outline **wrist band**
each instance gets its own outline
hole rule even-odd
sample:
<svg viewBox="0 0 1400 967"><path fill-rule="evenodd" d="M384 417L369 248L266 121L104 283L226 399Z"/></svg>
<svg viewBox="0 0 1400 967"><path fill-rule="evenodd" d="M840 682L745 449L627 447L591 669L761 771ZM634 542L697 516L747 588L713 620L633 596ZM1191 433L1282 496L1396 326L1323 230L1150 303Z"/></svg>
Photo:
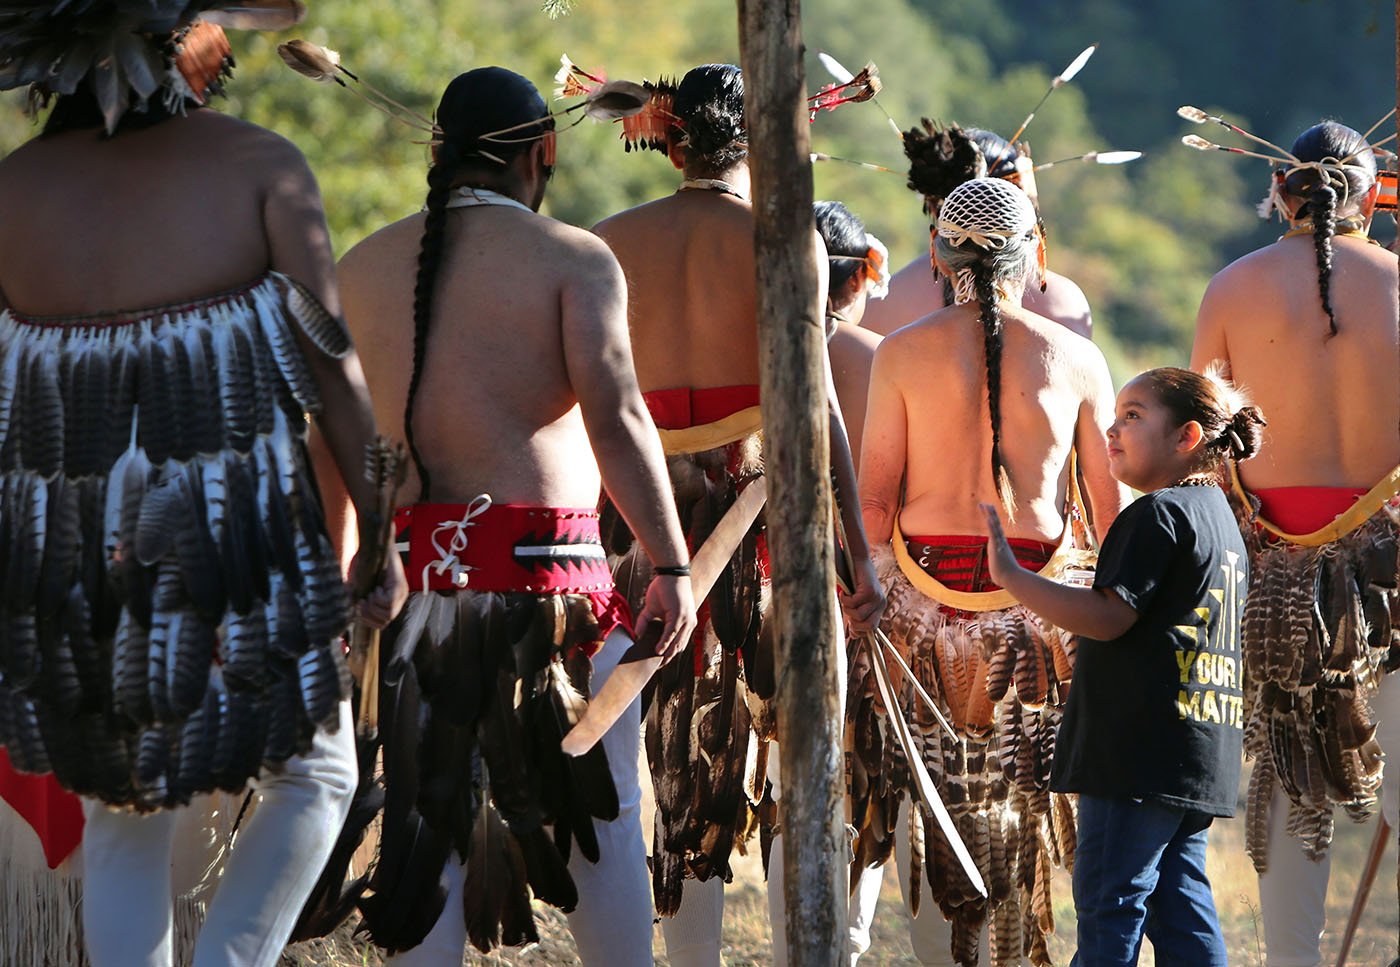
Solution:
<svg viewBox="0 0 1400 967"><path fill-rule="evenodd" d="M685 577L690 576L691 571L689 563L684 565L668 566L657 566L653 567L654 574L658 576Z"/></svg>

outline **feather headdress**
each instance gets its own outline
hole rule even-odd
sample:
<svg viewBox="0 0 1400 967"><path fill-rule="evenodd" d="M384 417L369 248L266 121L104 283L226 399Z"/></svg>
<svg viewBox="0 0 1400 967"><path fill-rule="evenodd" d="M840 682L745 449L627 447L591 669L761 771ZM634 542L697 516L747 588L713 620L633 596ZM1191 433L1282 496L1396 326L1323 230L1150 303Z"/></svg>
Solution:
<svg viewBox="0 0 1400 967"><path fill-rule="evenodd" d="M1342 190L1341 204L1346 205L1349 183L1344 169L1357 167L1352 162L1366 150L1374 151L1397 137L1394 133L1374 143L1370 141L1371 135L1397 112L1392 108L1361 136L1364 147L1343 158L1325 158L1319 161L1303 161L1285 149L1251 133L1224 118L1190 105L1185 105L1177 109L1178 116L1195 124L1215 123L1268 150L1258 151L1218 144L1198 135L1186 135L1181 138L1183 144L1196 150L1222 152L1264 160L1281 167L1282 178L1276 177L1271 183L1270 191L1257 208L1259 216L1265 219L1283 211L1279 204L1282 182L1297 172L1314 168L1321 176Z"/></svg>
<svg viewBox="0 0 1400 967"><path fill-rule="evenodd" d="M582 97L579 101L565 108L514 126L479 135L478 140L506 144L523 142L553 135L555 129L544 127L541 122L580 112L573 125L587 118L599 121L611 121L630 118L645 110L652 96L646 86L625 80L605 81L578 68L566 56L560 59L564 65L556 75L556 97ZM343 65L337 52L302 39L296 39L279 45L278 53L290 69L315 81L335 83L360 97L372 106L404 124L429 134L434 144L442 131L432 120L391 98ZM534 129L517 137L509 137L527 129ZM484 156L500 161L492 155L482 152Z"/></svg>
<svg viewBox="0 0 1400 967"><path fill-rule="evenodd" d="M109 134L129 109L141 109L159 93L168 109L178 110L189 98L200 104L218 90L232 63L221 28L275 30L291 26L305 15L305 6L298 0L62 0L45 4L8 2L0 6L0 90L29 87L31 106L38 107L54 96L73 95L84 82L91 85Z"/></svg>
<svg viewBox="0 0 1400 967"><path fill-rule="evenodd" d="M673 103L679 84L677 80L664 77L657 82L644 81L641 86L647 93L647 100L641 109L625 118L621 135L625 151L653 150L665 153L668 149L668 132L681 123L673 110ZM857 73L825 86L807 97L809 119L814 121L821 111L831 111L844 104L872 101L882 88L877 67L870 62ZM608 83L603 72L584 71L565 56L561 60L561 69L556 75L556 97L579 93L587 94Z"/></svg>

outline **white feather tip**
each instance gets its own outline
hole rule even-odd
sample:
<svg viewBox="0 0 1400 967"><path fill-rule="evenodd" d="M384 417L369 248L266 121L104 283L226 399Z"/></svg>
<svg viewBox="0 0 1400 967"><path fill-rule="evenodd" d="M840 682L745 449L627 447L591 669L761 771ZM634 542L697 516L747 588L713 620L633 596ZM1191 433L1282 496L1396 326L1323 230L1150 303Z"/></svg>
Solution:
<svg viewBox="0 0 1400 967"><path fill-rule="evenodd" d="M822 51L818 51L817 56L822 65L837 82L843 84L848 83L854 79L854 74L846 68L832 56Z"/></svg>
<svg viewBox="0 0 1400 967"><path fill-rule="evenodd" d="M1214 144L1199 136L1195 135L1186 135L1181 138L1181 143L1191 148L1198 150L1209 150L1215 147Z"/></svg>
<svg viewBox="0 0 1400 967"><path fill-rule="evenodd" d="M1068 83L1081 71L1098 48L1098 43L1094 43L1081 52L1065 69L1056 79L1057 84Z"/></svg>
<svg viewBox="0 0 1400 967"><path fill-rule="evenodd" d="M1194 106L1184 105L1177 109L1178 116L1193 123L1201 124L1208 120L1210 116L1202 110Z"/></svg>

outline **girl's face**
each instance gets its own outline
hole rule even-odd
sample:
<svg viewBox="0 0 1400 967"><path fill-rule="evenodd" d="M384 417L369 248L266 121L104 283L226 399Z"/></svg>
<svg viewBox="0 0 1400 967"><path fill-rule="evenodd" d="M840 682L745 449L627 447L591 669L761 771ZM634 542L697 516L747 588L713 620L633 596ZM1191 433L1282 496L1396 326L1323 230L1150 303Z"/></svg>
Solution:
<svg viewBox="0 0 1400 967"><path fill-rule="evenodd" d="M1169 486L1189 473L1194 449L1199 444L1202 433L1200 425L1194 421L1178 425L1149 382L1140 377L1126 384L1117 396L1114 422L1107 431L1107 452L1111 474L1119 481L1139 491L1147 492Z"/></svg>

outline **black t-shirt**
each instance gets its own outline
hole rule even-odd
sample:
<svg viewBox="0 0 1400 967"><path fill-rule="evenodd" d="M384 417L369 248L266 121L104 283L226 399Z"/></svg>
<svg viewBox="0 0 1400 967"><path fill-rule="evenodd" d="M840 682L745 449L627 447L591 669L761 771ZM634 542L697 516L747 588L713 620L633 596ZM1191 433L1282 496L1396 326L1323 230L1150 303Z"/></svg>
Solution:
<svg viewBox="0 0 1400 967"><path fill-rule="evenodd" d="M1055 748L1051 789L1117 797L1150 798L1217 816L1233 816L1238 792L1244 715L1239 627L1248 583L1246 550L1223 491L1215 487L1172 487L1147 494L1122 511L1101 546L1094 586L1114 591L1139 614L1128 632L1110 642L1081 637L1070 694Z"/></svg>

